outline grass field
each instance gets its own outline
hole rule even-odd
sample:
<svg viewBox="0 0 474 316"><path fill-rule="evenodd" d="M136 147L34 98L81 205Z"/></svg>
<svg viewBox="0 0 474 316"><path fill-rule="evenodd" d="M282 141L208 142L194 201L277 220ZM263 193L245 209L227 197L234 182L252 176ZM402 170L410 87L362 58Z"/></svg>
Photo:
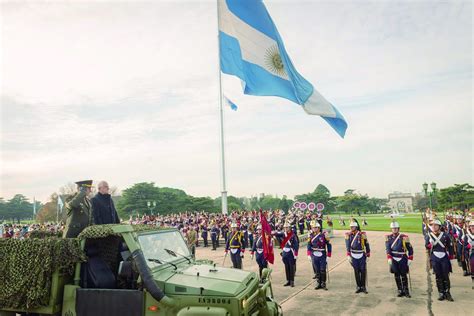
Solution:
<svg viewBox="0 0 474 316"><path fill-rule="evenodd" d="M392 220L390 217L384 217L384 215L375 214L377 215L364 215L360 217L358 216L355 217L359 222L362 225L362 218L365 217L368 223L368 226L362 226L363 231L364 230L371 231L385 231L390 232L390 224ZM422 224L420 214L404 214L404 216L396 218L396 221L400 224L401 228L400 231L403 232L421 233ZM341 227L339 223L339 215L331 214L330 216L333 221L334 225L334 229L338 229L349 230L350 216L346 215L341 215L345 219L346 227Z"/></svg>

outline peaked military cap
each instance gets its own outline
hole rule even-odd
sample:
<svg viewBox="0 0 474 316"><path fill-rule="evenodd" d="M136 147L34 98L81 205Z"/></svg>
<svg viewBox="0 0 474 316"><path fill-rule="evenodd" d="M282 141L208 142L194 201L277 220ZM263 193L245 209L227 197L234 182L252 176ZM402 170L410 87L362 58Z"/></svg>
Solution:
<svg viewBox="0 0 474 316"><path fill-rule="evenodd" d="M93 180L82 180L84 181L79 181L75 182L78 186L83 187L92 187Z"/></svg>

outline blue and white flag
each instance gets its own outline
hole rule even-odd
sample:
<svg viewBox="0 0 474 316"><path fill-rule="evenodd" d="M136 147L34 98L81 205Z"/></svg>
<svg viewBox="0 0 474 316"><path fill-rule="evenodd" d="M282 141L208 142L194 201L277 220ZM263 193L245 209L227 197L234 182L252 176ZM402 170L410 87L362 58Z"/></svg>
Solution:
<svg viewBox="0 0 474 316"><path fill-rule="evenodd" d="M331 125L342 138L347 128L347 124L341 113L329 102L304 78L297 72L286 52L284 45L275 25L261 0L218 0L219 20L220 64L223 73L239 77L243 82L245 94L260 96L277 96L285 98L301 105L308 114L319 115Z"/></svg>
<svg viewBox="0 0 474 316"><path fill-rule="evenodd" d="M224 98L226 102L226 103L233 111L237 111L238 108L236 104L234 103L229 99L225 96L224 97Z"/></svg>

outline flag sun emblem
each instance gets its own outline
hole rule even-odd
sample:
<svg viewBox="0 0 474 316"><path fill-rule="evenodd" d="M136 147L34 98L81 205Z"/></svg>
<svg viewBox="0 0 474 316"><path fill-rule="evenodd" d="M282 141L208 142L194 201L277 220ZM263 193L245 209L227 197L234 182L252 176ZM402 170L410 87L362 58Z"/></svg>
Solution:
<svg viewBox="0 0 474 316"><path fill-rule="evenodd" d="M279 51L278 47L275 45L266 50L265 57L265 62L268 70L280 76L286 76L286 72Z"/></svg>

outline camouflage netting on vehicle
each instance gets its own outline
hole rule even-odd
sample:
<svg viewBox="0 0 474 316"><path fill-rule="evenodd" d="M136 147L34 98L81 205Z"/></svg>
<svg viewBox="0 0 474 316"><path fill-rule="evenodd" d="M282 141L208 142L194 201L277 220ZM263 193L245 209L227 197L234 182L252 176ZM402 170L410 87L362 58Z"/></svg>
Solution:
<svg viewBox="0 0 474 316"><path fill-rule="evenodd" d="M96 225L90 226L86 228L79 234L78 238L81 239L98 238L102 238L110 236L117 236L121 235L113 232L113 227L119 224L107 224L105 225ZM155 226L145 225L131 225L135 232L138 232L152 230L158 230L159 228Z"/></svg>
<svg viewBox="0 0 474 316"><path fill-rule="evenodd" d="M23 309L48 305L49 301L53 271L57 271L72 275L75 267L75 263L85 261L85 256L80 247L80 241L77 239L69 239L51 238L37 239L36 238L23 240L13 239L0 239L0 306L3 307Z"/></svg>
<svg viewBox="0 0 474 316"><path fill-rule="evenodd" d="M62 236L62 232L56 232L41 230L34 230L36 231L31 231L29 234L29 238L39 238L56 237L60 237Z"/></svg>

